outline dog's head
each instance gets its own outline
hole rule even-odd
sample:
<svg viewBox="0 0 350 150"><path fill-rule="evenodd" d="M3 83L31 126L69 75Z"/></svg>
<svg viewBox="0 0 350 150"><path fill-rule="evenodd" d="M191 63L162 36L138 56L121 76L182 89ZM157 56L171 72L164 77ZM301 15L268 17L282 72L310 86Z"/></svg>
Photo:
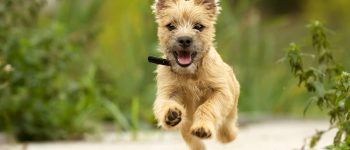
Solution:
<svg viewBox="0 0 350 150"><path fill-rule="evenodd" d="M203 56L205 56L213 45L213 42L215 34L215 29L214 25L220 9L217 0L157 0L153 6L153 10L156 16L156 21L158 24L158 35L160 43L160 49L165 55L170 62L173 70L179 73L194 73L202 60Z"/></svg>

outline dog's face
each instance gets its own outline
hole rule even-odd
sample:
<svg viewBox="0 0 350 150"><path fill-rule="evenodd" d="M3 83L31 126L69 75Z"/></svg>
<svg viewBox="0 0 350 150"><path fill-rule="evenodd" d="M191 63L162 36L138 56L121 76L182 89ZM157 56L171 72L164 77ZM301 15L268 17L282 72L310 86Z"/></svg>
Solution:
<svg viewBox="0 0 350 150"><path fill-rule="evenodd" d="M219 9L216 0L156 0L153 8L158 25L158 35L160 43L160 49L165 55L170 62L173 70L179 73L194 73L202 59L213 45L214 35L215 37L215 28L214 26Z"/></svg>

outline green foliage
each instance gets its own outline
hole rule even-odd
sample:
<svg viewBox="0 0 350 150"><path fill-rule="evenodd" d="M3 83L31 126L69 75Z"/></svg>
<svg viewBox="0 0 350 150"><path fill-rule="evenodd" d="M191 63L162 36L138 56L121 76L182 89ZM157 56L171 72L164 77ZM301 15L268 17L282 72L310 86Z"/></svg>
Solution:
<svg viewBox="0 0 350 150"><path fill-rule="evenodd" d="M273 34L279 29L273 28L267 30L264 24L261 13L255 6L258 1L254 0L246 1L237 1L237 4L232 4L232 1L220 1L223 8L218 20L216 27L217 31L216 41L217 49L225 61L233 67L241 86L241 94L238 106L241 114L249 114L250 117L256 115L301 115L294 112L300 112L300 106L305 103L298 98L304 96L301 89L297 88L290 79L291 77L285 67L277 65L277 59L281 56L278 43L284 43L283 38L278 38ZM276 23L271 23L270 26L276 25ZM290 103L292 101L295 103Z"/></svg>
<svg viewBox="0 0 350 150"><path fill-rule="evenodd" d="M154 71L157 66L147 62L147 56L152 55L160 55L157 52L157 37L156 24L150 7L153 0L130 0L126 1L106 0L101 9L100 17L103 30L97 39L101 47L101 48L96 54L103 70L110 79L113 84L113 89L117 93L114 98L116 105L131 127L125 128L131 130L135 133L138 128L149 129L155 126L155 120L153 115L152 106L156 92L154 76L155 77ZM119 123L114 117L114 119L118 125Z"/></svg>
<svg viewBox="0 0 350 150"><path fill-rule="evenodd" d="M315 57L318 61L309 63L309 67L306 66L300 47L293 43L289 45L287 56L291 70L294 76L299 79L299 86L303 85L308 91L314 95L310 100L310 105L315 104L322 110L327 112L330 122L330 129L336 128L338 131L334 139L333 145L327 148L336 150L341 149L350 149L350 73L345 72L343 68L335 63L333 56L330 50L330 44L327 38L327 30L320 21L316 21L307 26L311 29L312 39L312 46L314 51L316 52ZM319 131L311 138L310 147L312 148L316 145L325 131Z"/></svg>
<svg viewBox="0 0 350 150"><path fill-rule="evenodd" d="M42 16L41 12L46 3L44 0L3 0L0 4L0 106L0 130L4 130L13 135L19 140L23 141L34 140L51 140L74 139L82 138L83 134L91 130L99 114L96 110L102 105L96 100L101 100L103 97L102 93L104 89L96 79L98 68L92 63L83 59L85 55L83 49L93 40L96 33L93 26L82 24L75 24L85 18L84 23L88 23L92 16L83 16L84 12L88 12L93 15L98 7L97 3L92 3L80 15L80 20L74 17L70 22L61 18L69 18L68 15L75 16L70 14L53 14L52 19L46 20L47 16ZM75 6L67 0L57 4L57 10L65 9L59 12L66 12L68 6ZM72 9L79 9L78 6Z"/></svg>

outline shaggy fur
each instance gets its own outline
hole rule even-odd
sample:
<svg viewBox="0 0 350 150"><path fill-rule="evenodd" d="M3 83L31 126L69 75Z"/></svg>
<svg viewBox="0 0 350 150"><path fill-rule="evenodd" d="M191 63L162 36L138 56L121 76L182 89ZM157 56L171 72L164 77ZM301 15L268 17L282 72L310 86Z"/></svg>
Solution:
<svg viewBox="0 0 350 150"><path fill-rule="evenodd" d="M156 21L159 25L158 30L158 35L160 43L160 51L164 54L164 58L168 59L171 63L171 67L165 66L158 66L156 71L157 75L157 97L154 104L154 114L160 126L166 129L180 129L183 138L192 150L201 150L205 149L201 139L206 139L215 136L220 142L225 143L231 142L236 138L238 130L236 126L238 97L240 93L240 86L231 68L222 59L214 47L215 27L216 18L220 9L217 0L157 0L153 6L153 10L156 16ZM188 66L184 67L178 64L177 59L174 53L181 49L179 45L178 38L183 36L190 37L192 41L191 45L184 49L196 54L192 59L192 63ZM203 29L199 30L193 26L199 25L203 25ZM171 31L169 28L169 24L172 25Z"/></svg>

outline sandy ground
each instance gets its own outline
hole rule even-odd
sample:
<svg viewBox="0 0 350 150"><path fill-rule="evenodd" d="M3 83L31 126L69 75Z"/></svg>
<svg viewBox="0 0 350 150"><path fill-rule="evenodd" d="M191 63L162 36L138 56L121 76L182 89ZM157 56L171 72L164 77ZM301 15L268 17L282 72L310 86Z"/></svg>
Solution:
<svg viewBox="0 0 350 150"><path fill-rule="evenodd" d="M223 145L213 140L206 140L205 142L208 150L296 150L300 149L305 141L305 137L310 137L318 129L327 129L328 125L327 121L303 120L280 120L276 121L270 121L252 124L241 128L237 140L227 145ZM74 142L52 143L32 143L24 145L25 144L5 144L4 142L0 143L0 150L141 150L186 150L187 147L182 140L180 134L175 132L156 131L158 132L141 132L137 141L131 140L131 135L127 133L123 134L107 133L98 142L91 140L87 142ZM323 137L318 145L315 149L318 150L330 144L335 133L334 130Z"/></svg>

